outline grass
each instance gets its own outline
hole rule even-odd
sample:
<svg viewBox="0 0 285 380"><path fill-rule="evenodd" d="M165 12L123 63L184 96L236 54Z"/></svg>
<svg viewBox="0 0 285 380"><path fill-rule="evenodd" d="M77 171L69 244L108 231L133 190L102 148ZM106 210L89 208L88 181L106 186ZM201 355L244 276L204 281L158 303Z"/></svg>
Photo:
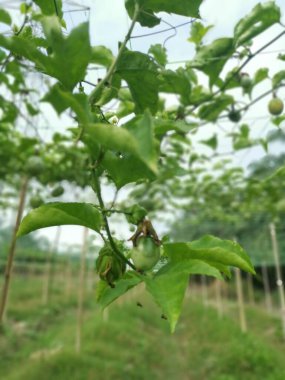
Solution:
<svg viewBox="0 0 285 380"><path fill-rule="evenodd" d="M170 335L166 321L162 319L159 309L144 295L140 293L127 298L122 306L117 304L109 308L108 318L104 318L93 302L93 294L89 291L85 312L81 355L75 353L76 295L65 301L61 287L55 288L51 306L43 308L41 304L41 278L18 278L13 283L13 288L11 292L9 314L10 320L4 332L0 337L0 366L1 378L8 380L67 380L120 380L171 379L188 380L251 380L257 379L280 380L285 378L284 344L280 336L280 323L278 319L269 316L259 307L247 307L248 324L250 332L246 334L241 333L236 319L237 312L235 303L229 303L225 318L220 319L213 308L205 308L198 302L190 298L186 300L182 316L175 334ZM142 308L136 306L137 300L143 304Z"/></svg>

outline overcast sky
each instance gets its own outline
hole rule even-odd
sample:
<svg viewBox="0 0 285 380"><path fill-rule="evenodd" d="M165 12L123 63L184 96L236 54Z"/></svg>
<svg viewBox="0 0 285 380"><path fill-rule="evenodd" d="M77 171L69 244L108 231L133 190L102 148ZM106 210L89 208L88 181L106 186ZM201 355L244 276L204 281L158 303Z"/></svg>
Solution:
<svg viewBox="0 0 285 380"><path fill-rule="evenodd" d="M118 41L122 41L129 27L129 22L123 0L87 0L85 1L64 1L64 10L71 10L78 9L78 12L67 12L64 17L69 31L81 22L90 20L90 37L93 45L104 45L110 48L116 55ZM216 38L232 35L235 23L241 18L247 15L252 8L259 1L251 0L205 0L201 8L202 21L206 24L214 24L215 26L209 33L207 37L208 42ZM189 36L189 25L177 29L177 33L174 37L167 40L166 45L170 62L184 60L189 60L193 57L194 51L193 45L186 41ZM247 68L248 73L252 73L260 67L269 67L271 74L285 67L285 63L276 60L277 53L271 53L278 50L285 49L285 37L268 48L266 53L250 63ZM130 45L133 50L147 51L150 45L156 43L164 43L167 37L173 35L172 31L142 38L133 38ZM82 238L82 228L76 227L62 227L62 242L79 243ZM261 148L255 148L247 152L242 152L235 157L235 163L246 165L255 158L261 157L264 153ZM254 130L254 136L259 137L263 136L270 127L269 119L259 121L255 120L250 122ZM279 33L281 29L277 26L272 28L256 40L253 51L264 44L265 40L269 40ZM247 115L248 121L252 117L267 115L266 106L269 99L265 99L250 111ZM173 25L178 25L189 20L184 17L161 14L162 20ZM134 28L133 36L139 36L153 31L153 29L142 28L138 25ZM57 120L52 110L48 109L52 117L54 128L60 128L61 121ZM89 80L95 83L100 75L95 70L89 73ZM51 238L55 235L55 228L50 228L40 233ZM268 88L268 83L258 87L254 97ZM229 151L227 140L223 140L219 151ZM18 1L7 1L1 0L0 5L10 7ZM285 14L285 0L275 1L281 8L283 14ZM206 129L202 129L205 136L211 136L213 125ZM154 29L160 30L168 27L166 23L162 23ZM90 12L80 9L84 6L90 6ZM227 123L223 126L227 129ZM232 61L232 65L237 63Z"/></svg>

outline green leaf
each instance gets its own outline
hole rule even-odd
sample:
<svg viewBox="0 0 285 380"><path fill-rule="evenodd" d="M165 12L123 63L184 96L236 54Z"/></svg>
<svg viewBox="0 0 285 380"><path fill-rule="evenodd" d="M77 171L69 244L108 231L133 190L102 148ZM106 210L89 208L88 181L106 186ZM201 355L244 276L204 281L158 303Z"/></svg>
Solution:
<svg viewBox="0 0 285 380"><path fill-rule="evenodd" d="M201 23L197 21L191 24L190 36L188 40L190 42L192 42L196 45L201 45L204 37L208 32L209 30L213 28L213 25L206 26L206 27Z"/></svg>
<svg viewBox="0 0 285 380"><path fill-rule="evenodd" d="M280 71L273 76L272 81L272 86L273 88L277 88L285 79L285 70L282 70Z"/></svg>
<svg viewBox="0 0 285 380"><path fill-rule="evenodd" d="M189 243L169 243L164 245L164 249L171 261L178 261L188 259L196 259L204 261L211 265L220 264L228 266L235 266L243 270L251 273L255 273L254 269L248 256L239 244L234 241L223 240L210 235L206 235L200 239Z"/></svg>
<svg viewBox="0 0 285 380"><path fill-rule="evenodd" d="M278 56L278 59L284 61L285 61L285 54L280 53Z"/></svg>
<svg viewBox="0 0 285 380"><path fill-rule="evenodd" d="M157 272L156 276L168 274L181 273L185 273L189 275L194 274L202 274L215 277L223 281L223 277L219 270L205 262L200 260L192 259L188 260L182 260L178 262L173 262L171 261L165 265Z"/></svg>
<svg viewBox="0 0 285 380"><path fill-rule="evenodd" d="M121 127L109 124L89 124L84 127L84 139L88 138L102 145L107 149L122 153L129 153L140 159L143 162L155 173L157 170L157 156L155 148L155 141L153 132L153 128L151 116L147 113L145 115L129 122L123 127Z"/></svg>
<svg viewBox="0 0 285 380"><path fill-rule="evenodd" d="M125 154L119 157L114 152L107 151L104 156L102 163L102 165L107 171L109 175L110 175L116 186L119 189L127 184L143 180L154 180L155 176L153 172L142 161L130 154Z"/></svg>
<svg viewBox="0 0 285 380"><path fill-rule="evenodd" d="M96 231L100 230L102 223L102 218L98 209L91 204L83 203L62 203L57 202L53 203L47 203L35 209L25 216L20 225L17 235L19 237L39 229L53 226L68 225L78 225L87 227Z"/></svg>
<svg viewBox="0 0 285 380"><path fill-rule="evenodd" d="M38 110L40 109L35 108L32 104L27 101L25 103L27 110L29 114L29 115L33 116L38 115L40 111Z"/></svg>
<svg viewBox="0 0 285 380"><path fill-rule="evenodd" d="M118 118L122 118L133 113L135 108L135 106L133 102L131 101L122 101L124 102L120 102L120 104L117 110L116 114Z"/></svg>
<svg viewBox="0 0 285 380"><path fill-rule="evenodd" d="M94 100L97 106L101 107L106 104L110 102L113 98L118 98L118 92L121 86L121 79L119 75L118 74L114 74L111 79L108 85L104 86L100 95L100 96L97 97L99 98Z"/></svg>
<svg viewBox="0 0 285 380"><path fill-rule="evenodd" d="M138 156L138 143L134 137L125 129L119 126L111 124L97 124L89 124L85 126L84 131L84 138L91 139L100 144L106 149L122 153L124 152L131 153Z"/></svg>
<svg viewBox="0 0 285 380"><path fill-rule="evenodd" d="M50 103L59 115L69 107L75 112L77 117L80 124L86 124L91 121L91 116L89 108L88 99L85 94L74 94L68 91L65 91L59 83L53 86L50 90L41 100L41 101Z"/></svg>
<svg viewBox="0 0 285 380"><path fill-rule="evenodd" d="M142 276L141 276L135 272L129 271L123 275L121 279L115 282L115 287L113 288L106 286L100 286L100 292L97 296L97 301L102 308L105 308L118 298L124 294L129 290L137 285L142 282Z"/></svg>
<svg viewBox="0 0 285 380"><path fill-rule="evenodd" d="M194 105L199 106L203 103L207 101L212 99L212 95L211 92L202 86L200 85L196 86L192 89L190 100L190 104Z"/></svg>
<svg viewBox="0 0 285 380"><path fill-rule="evenodd" d="M234 29L234 42L237 47L242 45L248 42L253 38L260 34L271 26L275 24L280 22L281 13L280 12L280 8L272 1L261 4L257 4L253 9L250 14L240 20L237 24Z"/></svg>
<svg viewBox="0 0 285 380"><path fill-rule="evenodd" d="M268 78L268 74L269 70L268 68L261 68L256 71L256 72L253 79L253 84L256 85L264 80Z"/></svg>
<svg viewBox="0 0 285 380"><path fill-rule="evenodd" d="M202 119L210 121L214 121L218 118L222 111L224 111L230 105L234 103L234 99L232 96L225 94L221 94L213 100L207 103L202 105L199 109L198 116Z"/></svg>
<svg viewBox="0 0 285 380"><path fill-rule="evenodd" d="M160 137L164 135L169 131L175 131L181 133L187 133L198 126L198 124L194 123L189 123L189 124L183 121L166 119L155 118L153 121L154 121L154 131L156 136Z"/></svg>
<svg viewBox="0 0 285 380"><path fill-rule="evenodd" d="M235 51L234 46L234 42L232 38L221 38L214 41L210 44L202 47L198 50L196 55L193 60L189 62L189 66L196 68L202 71L209 76L210 80L210 85L213 85L216 81L225 64Z"/></svg>
<svg viewBox="0 0 285 380"><path fill-rule="evenodd" d="M51 16L42 18L45 34L52 50L52 54L48 56L42 53L37 46L37 41L33 40L27 40L20 35L7 38L0 34L0 45L15 54L24 57L32 62L36 64L38 70L58 79L68 90L72 90L76 84L84 78L86 69L88 64L91 52L89 41L89 36L88 23L83 23L71 31L70 35L66 39L62 34L59 21L56 16Z"/></svg>
<svg viewBox="0 0 285 380"><path fill-rule="evenodd" d="M167 93L173 93L181 95L181 99L182 103L188 105L190 97L191 89L191 83L188 76L182 68L181 68L176 71L168 70L164 70L160 72L159 79L160 83L159 84L159 91Z"/></svg>
<svg viewBox="0 0 285 380"><path fill-rule="evenodd" d="M11 25L12 21L10 14L5 10L2 8L0 8L0 22L8 25Z"/></svg>
<svg viewBox="0 0 285 380"><path fill-rule="evenodd" d="M69 35L65 38L62 33L59 21L56 16L50 16L42 19L43 30L53 53L49 56L53 68L48 70L48 74L60 80L63 85L69 90L72 90L77 83L83 79L84 79L87 66L91 57L91 50L89 38L89 24L86 22L73 29Z"/></svg>
<svg viewBox="0 0 285 380"><path fill-rule="evenodd" d="M111 50L107 48L104 46L93 46L91 49L91 54L90 63L93 63L101 65L107 68L111 65L114 59L114 57Z"/></svg>
<svg viewBox="0 0 285 380"><path fill-rule="evenodd" d="M147 214L147 210L137 204L134 205L129 207L128 207L123 210L126 214L125 213L126 218L129 223L137 225L144 219Z"/></svg>
<svg viewBox="0 0 285 380"><path fill-rule="evenodd" d="M214 150L216 150L218 145L218 141L217 136L215 133L212 137L206 140L201 140L200 143L201 143L208 146Z"/></svg>
<svg viewBox="0 0 285 380"><path fill-rule="evenodd" d="M127 81L135 106L135 113L142 113L148 108L152 113L156 113L158 106L158 67L149 56L140 52L125 51L120 58L115 72L119 74L123 80Z"/></svg>
<svg viewBox="0 0 285 380"><path fill-rule="evenodd" d="M167 63L167 55L166 48L160 44L154 44L156 45L151 45L148 52L150 54L154 57L158 64L159 64L164 67Z"/></svg>
<svg viewBox="0 0 285 380"><path fill-rule="evenodd" d="M175 0L177 1L169 0L138 0L140 7L140 12L139 16L137 20L142 26L152 27L160 23L160 19L155 16L155 13L161 12L174 13L183 16L199 18L200 17L199 10L202 0ZM136 0L125 0L125 5L129 15L132 19L134 12Z"/></svg>
<svg viewBox="0 0 285 380"><path fill-rule="evenodd" d="M37 65L39 70L46 71L52 69L50 61L50 58L45 55L38 50L36 44L31 40L27 40L21 37L21 35L7 38L0 34L0 45L11 52L16 55L22 56L33 62Z"/></svg>
<svg viewBox="0 0 285 380"><path fill-rule="evenodd" d="M136 117L128 122L124 126L134 137L138 143L137 150L138 148L138 157L140 157L142 161L146 163L151 170L155 173L157 172L157 159L158 161L157 152L157 142L154 136L154 129L153 120L149 112L145 112L144 115Z"/></svg>
<svg viewBox="0 0 285 380"><path fill-rule="evenodd" d="M167 318L170 325L171 332L174 332L176 324L180 315L187 285L189 280L189 274L184 272L176 272L157 276L153 279L145 278L144 280L146 284L146 289L152 296L156 302L161 308L164 314Z"/></svg>
<svg viewBox="0 0 285 380"><path fill-rule="evenodd" d="M34 0L34 4L35 2L39 7L44 15L50 16L53 15L58 15L61 19L63 15L62 8L62 0L38 0Z"/></svg>

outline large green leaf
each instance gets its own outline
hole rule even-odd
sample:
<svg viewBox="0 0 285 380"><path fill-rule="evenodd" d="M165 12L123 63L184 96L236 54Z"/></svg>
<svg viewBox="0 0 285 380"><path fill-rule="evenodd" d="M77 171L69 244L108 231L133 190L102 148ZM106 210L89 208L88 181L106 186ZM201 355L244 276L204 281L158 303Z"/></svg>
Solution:
<svg viewBox="0 0 285 380"><path fill-rule="evenodd" d="M73 29L69 35L66 38L62 33L58 18L55 16L44 17L42 21L43 29L52 53L50 57L53 69L49 70L48 74L51 75L60 80L67 89L72 90L76 84L84 78L87 66L91 57L91 48L89 38L89 24L86 22Z"/></svg>
<svg viewBox="0 0 285 380"><path fill-rule="evenodd" d="M168 243L164 245L164 249L170 260L175 262L187 259L196 259L204 261L211 265L220 264L227 266L234 266L251 273L255 273L254 269L248 256L239 244L234 241L224 240L208 235L207 235L200 239L187 243Z"/></svg>
<svg viewBox="0 0 285 380"><path fill-rule="evenodd" d="M57 16L49 16L42 19L43 26L47 41L52 51L51 55L46 55L41 52L37 45L37 39L29 40L24 38L20 35L7 38L0 34L0 45L16 55L24 57L36 64L38 70L43 72L59 80L68 90L72 90L76 84L84 78L86 69L91 55L91 50L89 42L89 36L88 23L84 23L73 29L68 37L64 37L61 31L61 27Z"/></svg>
<svg viewBox="0 0 285 380"><path fill-rule="evenodd" d="M145 281L147 290L152 296L156 302L161 308L164 314L167 318L170 325L171 332L174 332L176 324L180 315L183 302L187 285L189 280L189 275L185 273L174 272L174 273L162 275L158 276L153 279L146 278Z"/></svg>
<svg viewBox="0 0 285 380"><path fill-rule="evenodd" d="M173 13L184 16L191 17L200 18L199 10L202 0L143 0L138 0L140 7L140 12L139 16L137 20L142 26L152 27L160 23L160 19L154 15L155 13L162 12ZM136 0L125 0L125 5L127 10L130 17L133 18Z"/></svg>
<svg viewBox="0 0 285 380"><path fill-rule="evenodd" d="M219 271L219 270L205 262L198 260L187 259L180 261L171 261L159 270L153 279L145 278L144 280L149 291L166 316L170 324L171 332L174 332L176 324L180 315L186 289L189 279L189 275L194 274L202 274L212 276L222 280L222 276Z"/></svg>
<svg viewBox="0 0 285 380"><path fill-rule="evenodd" d="M68 225L78 225L87 227L96 231L100 230L102 223L101 215L97 208L91 204L83 203L62 203L57 202L53 203L47 203L35 209L25 216L20 225L17 235L18 237L39 229L53 226Z"/></svg>
<svg viewBox="0 0 285 380"><path fill-rule="evenodd" d="M124 294L129 290L137 285L142 282L142 276L137 273L131 271L127 271L121 279L115 282L115 287L113 288L107 285L108 286L101 286L100 291L97 295L97 301L102 308L105 308L118 298Z"/></svg>
<svg viewBox="0 0 285 380"><path fill-rule="evenodd" d="M202 47L198 50L193 60L189 62L189 65L202 71L209 76L210 80L210 84L213 85L216 81L225 64L235 51L234 46L234 40L231 38L221 38L214 41L210 44Z"/></svg>
<svg viewBox="0 0 285 380"><path fill-rule="evenodd" d="M155 141L153 132L152 119L148 113L145 113L142 117L136 118L127 123L124 127L121 127L109 124L89 124L84 127L84 133L83 138L91 139L95 142L101 144L106 149L122 153L128 153L138 158L148 166L153 172L157 172L157 156L155 148Z"/></svg>
<svg viewBox="0 0 285 380"><path fill-rule="evenodd" d="M102 124L96 123L98 124L89 124L85 126L84 131L84 138L92 139L103 146L106 149L119 152L124 152L131 153L138 156L138 141L125 129L119 126L111 124Z"/></svg>
<svg viewBox="0 0 285 380"><path fill-rule="evenodd" d="M235 27L234 32L234 40L236 47L246 43L256 36L263 32L275 23L279 23L281 15L280 9L275 2L272 1L261 4L257 4L253 9L250 14L240 20Z"/></svg>
<svg viewBox="0 0 285 380"><path fill-rule="evenodd" d="M154 63L150 56L147 55L140 52L125 51L120 58L115 72L119 74L123 80L127 81L135 106L135 112L139 114L148 109L154 114L158 108L158 65Z"/></svg>

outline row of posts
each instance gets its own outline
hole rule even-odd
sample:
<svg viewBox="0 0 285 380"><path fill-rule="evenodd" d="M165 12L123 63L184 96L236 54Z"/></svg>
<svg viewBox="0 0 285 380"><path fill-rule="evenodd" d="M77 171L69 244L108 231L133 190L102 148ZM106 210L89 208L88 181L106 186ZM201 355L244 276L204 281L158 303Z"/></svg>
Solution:
<svg viewBox="0 0 285 380"><path fill-rule="evenodd" d="M278 243L276 235L276 230L275 226L272 222L269 226L269 231L271 239L274 262L276 283L278 291L279 309L283 337L285 340L285 297L284 286L282 276L282 270L280 260L280 256ZM240 327L242 332L247 332L247 322L245 310L245 304L243 291L241 271L236 267L234 272L236 293ZM273 313L273 307L267 266L263 264L261 267L262 279L265 296L265 303L268 313ZM215 289L216 299L215 303L219 317L222 317L224 313L224 309L222 297L222 281L216 279L215 284ZM208 306L209 300L206 276L201 276L201 289L203 301L205 306ZM248 296L250 303L254 303L253 279L251 274L247 274L246 281L247 282Z"/></svg>

